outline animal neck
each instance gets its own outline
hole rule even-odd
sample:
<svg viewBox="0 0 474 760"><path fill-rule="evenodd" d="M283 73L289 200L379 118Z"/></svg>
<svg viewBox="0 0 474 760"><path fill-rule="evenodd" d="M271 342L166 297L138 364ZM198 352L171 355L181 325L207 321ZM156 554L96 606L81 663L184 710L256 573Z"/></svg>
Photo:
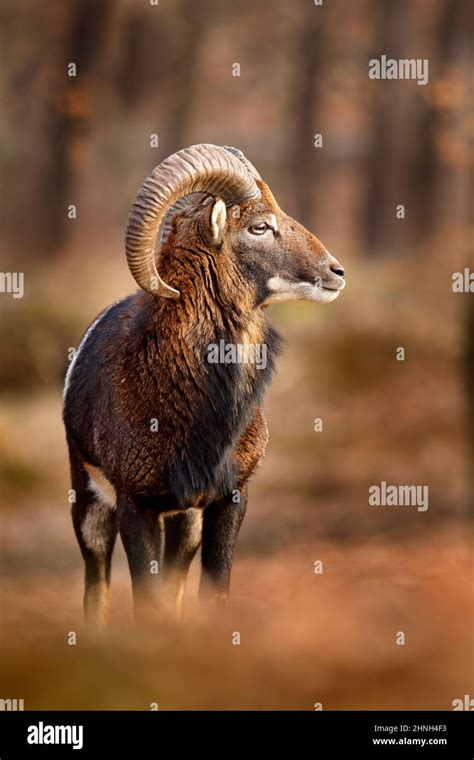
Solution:
<svg viewBox="0 0 474 760"><path fill-rule="evenodd" d="M160 272L164 280L181 293L179 299L171 301L160 299L157 305L159 330L161 325L179 339L172 344L202 358L202 351L208 356L208 349L222 340L229 344L255 346L264 344L268 327L264 312L254 306L254 295L244 280L233 259L225 250L217 252L207 250L197 244L191 248L179 246L163 253L163 262L160 256ZM227 356L233 354L229 349Z"/></svg>
<svg viewBox="0 0 474 760"><path fill-rule="evenodd" d="M271 328L262 309L254 307L240 276L234 271L228 270L224 276L211 275L208 267L190 281L172 283L180 290L180 298L172 301L160 299L156 306L156 316L155 327L167 361L175 376L177 389L185 387L189 382L193 383L195 397L202 396L209 400L216 383L226 388L226 406L239 405L247 399L257 401L261 398L261 388L266 385L271 375L279 343L276 332Z"/></svg>

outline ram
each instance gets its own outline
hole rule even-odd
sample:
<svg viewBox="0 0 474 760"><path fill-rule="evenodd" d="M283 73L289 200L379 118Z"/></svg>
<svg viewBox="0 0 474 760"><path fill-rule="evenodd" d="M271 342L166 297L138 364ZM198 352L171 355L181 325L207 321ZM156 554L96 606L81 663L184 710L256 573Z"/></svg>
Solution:
<svg viewBox="0 0 474 760"><path fill-rule="evenodd" d="M282 340L267 320L265 309L271 303L301 299L324 303L335 300L345 284L343 268L311 233L283 212L251 163L235 148L201 144L178 151L154 169L137 193L130 213L126 235L126 256L131 273L141 290L104 310L87 330L66 375L63 412L75 499L72 509L73 524L85 563L85 612L88 623L101 627L107 616L112 553L118 530L128 557L136 617L151 607L179 615L188 568L201 543L201 594L223 600L227 597L235 542L246 510L248 481L265 452L268 436L261 405ZM161 239L157 256L154 251L158 234ZM228 352L227 346L243 349Z"/></svg>

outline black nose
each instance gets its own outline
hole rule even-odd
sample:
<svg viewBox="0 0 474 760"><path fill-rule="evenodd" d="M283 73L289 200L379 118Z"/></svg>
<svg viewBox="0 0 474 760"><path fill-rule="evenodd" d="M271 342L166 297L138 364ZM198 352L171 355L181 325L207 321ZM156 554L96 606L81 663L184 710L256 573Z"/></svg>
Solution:
<svg viewBox="0 0 474 760"><path fill-rule="evenodd" d="M335 265L330 267L331 272L341 277L342 278L344 278L344 269L339 265Z"/></svg>

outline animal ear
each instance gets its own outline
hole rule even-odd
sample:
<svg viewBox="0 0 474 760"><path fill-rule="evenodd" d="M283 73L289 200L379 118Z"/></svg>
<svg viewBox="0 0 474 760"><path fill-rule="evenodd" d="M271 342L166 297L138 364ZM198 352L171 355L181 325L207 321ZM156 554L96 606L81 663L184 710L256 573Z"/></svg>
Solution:
<svg viewBox="0 0 474 760"><path fill-rule="evenodd" d="M222 241L222 237L226 224L227 213L226 206L223 200L218 197L213 204L210 218L212 234L214 242L220 244Z"/></svg>

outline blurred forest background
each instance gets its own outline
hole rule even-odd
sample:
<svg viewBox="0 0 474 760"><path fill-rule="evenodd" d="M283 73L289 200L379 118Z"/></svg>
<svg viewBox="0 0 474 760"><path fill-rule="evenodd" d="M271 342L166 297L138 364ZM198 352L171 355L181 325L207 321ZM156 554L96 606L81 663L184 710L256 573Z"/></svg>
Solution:
<svg viewBox="0 0 474 760"><path fill-rule="evenodd" d="M2 0L0 7L0 166L3 190L0 211L0 249L3 272L25 272L25 298L0 293L0 499L2 564L0 698L24 698L26 708L148 709L152 701L164 709L242 708L323 709L450 709L452 700L472 691L472 571L470 547L474 444L474 307L472 294L452 293L452 274L471 266L469 209L474 115L469 65L473 5L467 0L325 0L321 7L309 0L160 0L156 7L147 0ZM286 338L286 350L266 403L271 438L265 463L252 482L250 505L239 541L234 571L232 605L216 619L208 619L195 603L198 562L193 571L182 630L133 634L130 584L122 547L117 545L112 583L112 628L107 644L88 639L81 628L82 562L69 521L68 466L61 420L61 390L69 353L98 311L134 288L124 257L124 230L131 201L145 175L171 152L200 141L237 146L257 167L284 209L310 228L346 267L347 288L334 305L288 304L268 312ZM368 487L381 482L429 486L429 510L368 506ZM429 59L429 83L422 87L412 80L370 80L367 61L381 57ZM70 630L78 631L78 646L67 645ZM241 631L241 647L231 645L232 631ZM405 631L406 646L395 645L396 632ZM77 77L68 77L68 64L76 63ZM396 361L397 348L405 348L405 361ZM323 431L315 432L315 418L323 419ZM396 218L399 204L405 206L405 219ZM77 207L77 219L67 216L70 205ZM313 573L319 559L325 572Z"/></svg>

